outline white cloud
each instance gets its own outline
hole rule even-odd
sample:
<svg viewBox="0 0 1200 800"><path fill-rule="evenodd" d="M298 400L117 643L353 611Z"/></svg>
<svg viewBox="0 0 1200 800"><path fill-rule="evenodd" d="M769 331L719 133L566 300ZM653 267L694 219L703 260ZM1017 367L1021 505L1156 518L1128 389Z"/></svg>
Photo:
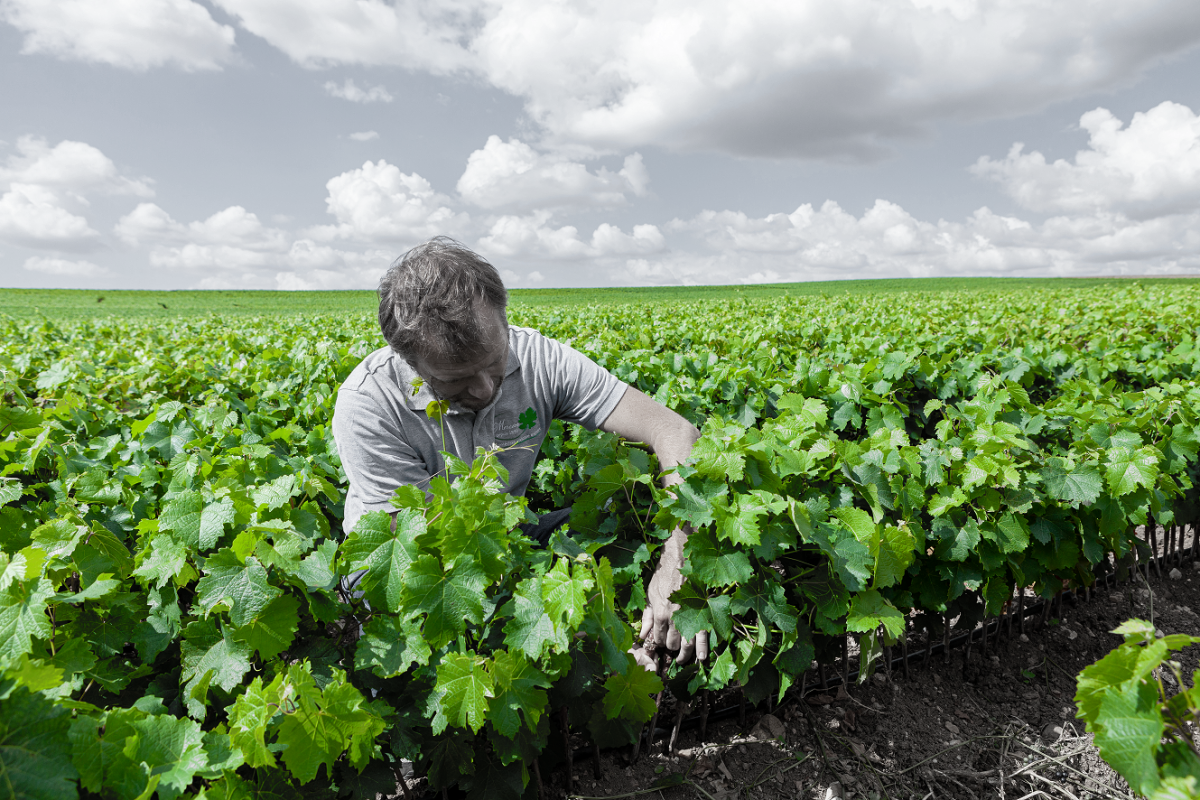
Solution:
<svg viewBox="0 0 1200 800"><path fill-rule="evenodd" d="M337 225L317 227L310 232L313 238L324 240L335 238L349 239L364 243L377 242L400 242L415 243L439 234L457 235L469 224L469 215L451 210L450 199L435 192L428 181L416 173L407 174L382 159L377 162L366 161L361 168L343 173L327 181L327 209L338 221Z"/></svg>
<svg viewBox="0 0 1200 800"><path fill-rule="evenodd" d="M374 140L379 138L379 134L373 130L370 131L358 132L350 134L349 138L355 141L364 142Z"/></svg>
<svg viewBox="0 0 1200 800"><path fill-rule="evenodd" d="M233 28L216 23L205 6L191 0L21 0L0 0L0 18L22 31L25 35L22 52L45 54L67 59L103 63L128 69L141 70L171 64L190 71L218 69L231 59L235 36Z"/></svg>
<svg viewBox="0 0 1200 800"><path fill-rule="evenodd" d="M98 191L115 194L129 194L145 197L153 196L154 192L145 179L136 180L121 176L114 163L97 148L82 142L64 140L51 148L44 139L23 135L17 142L18 154L9 156L0 168L0 180L37 185L77 194Z"/></svg>
<svg viewBox="0 0 1200 800"><path fill-rule="evenodd" d="M623 233L618 227L605 223L597 227L588 241L581 240L577 227L570 225L555 227L550 223L551 211L541 210L525 216L507 215L494 219L487 233L477 242L481 253L490 258L529 259L575 262L606 259L613 256L656 253L664 249L665 241L661 232L655 225L638 225L634 227L632 235Z"/></svg>
<svg viewBox="0 0 1200 800"><path fill-rule="evenodd" d="M31 257L26 260L23 267L26 271L47 275L81 277L96 277L109 274L108 270L93 263L85 261L71 261L57 258Z"/></svg>
<svg viewBox="0 0 1200 800"><path fill-rule="evenodd" d="M686 4L629 0L595 4L544 3L539 0L512 0L492 7L492 15L473 43L480 70L492 84L526 99L528 113L556 140L626 150L650 144L758 156L864 159L879 156L887 140L919 134L937 120L981 118L1026 113L1054 101L1129 82L1150 64L1200 41L1200 7L1192 0L1150 0L1132 5L1122 0L1012 0L1006 3L873 0L770 0L753 4L730 0L700 0Z"/></svg>
<svg viewBox="0 0 1200 800"><path fill-rule="evenodd" d="M255 214L239 206L232 206L214 214L202 221L195 221L185 225L177 222L164 210L152 203L141 203L131 212L120 219L113 230L128 245L174 243L237 248L266 253L282 253L288 249L288 235L282 230L264 226Z"/></svg>
<svg viewBox="0 0 1200 800"><path fill-rule="evenodd" d="M965 275L1010 275L1055 276L1113 274L1178 274L1200 270L1200 212L1169 215L1150 220L1136 220L1119 213L1105 212L1091 216L1054 217L1038 225L981 208L962 222L920 221L895 203L879 200L859 218L829 200L818 209L805 203L790 214L779 213L756 218L737 211L706 211L688 220L675 220L668 228L672 234L690 236L695 244L688 246L677 240L662 257L633 259L609 274L622 283L748 283L882 277L915 277Z"/></svg>
<svg viewBox="0 0 1200 800"><path fill-rule="evenodd" d="M48 247L53 249L72 250L90 249L100 236L83 217L74 214L62 206L56 193L42 186L31 184L12 183L7 191L0 198L0 238L11 243L31 247Z"/></svg>
<svg viewBox="0 0 1200 800"><path fill-rule="evenodd" d="M391 103L394 99L384 86L380 85L364 88L358 87L351 78L347 78L343 85L339 86L335 81L329 81L324 84L325 91L332 96L353 102L366 104L377 102Z"/></svg>
<svg viewBox="0 0 1200 800"><path fill-rule="evenodd" d="M1081 116L1080 126L1090 134L1089 149L1077 152L1074 163L1060 159L1048 164L1041 152L1024 153L1021 143L1015 144L1003 161L996 161L984 156L971 168L974 173L997 181L1019 204L1034 211L1095 213L1107 210L1121 210L1141 217L1200 208L1200 118L1186 106L1166 101L1144 113L1136 113L1127 128L1105 108L1098 108Z"/></svg>
<svg viewBox="0 0 1200 800"><path fill-rule="evenodd" d="M386 65L425 69L442 74L462 68L472 60L467 48L469 32L479 24L483 4L461 0L447 0L437 3L421 3L403 0L394 3L372 0L215 0L215 4L239 20L245 29L264 39L296 61L307 66L338 64Z"/></svg>
<svg viewBox="0 0 1200 800"><path fill-rule="evenodd" d="M610 206L624 203L627 193L645 195L650 178L639 153L627 156L621 171L614 173L604 168L590 173L584 164L539 152L515 138L505 142L492 134L483 148L472 153L456 187L465 201L489 210L523 211L558 206Z"/></svg>

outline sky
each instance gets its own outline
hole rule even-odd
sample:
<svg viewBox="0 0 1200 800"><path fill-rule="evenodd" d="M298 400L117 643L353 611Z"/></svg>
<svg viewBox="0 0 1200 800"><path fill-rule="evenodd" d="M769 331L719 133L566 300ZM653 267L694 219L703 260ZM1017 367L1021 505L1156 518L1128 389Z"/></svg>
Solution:
<svg viewBox="0 0 1200 800"><path fill-rule="evenodd" d="M0 0L0 286L117 289L371 289L395 257L434 235L450 235L490 259L511 288L723 284L892 277L1001 276L1200 275L1200 4L1193 0L648 0L502 0Z"/></svg>

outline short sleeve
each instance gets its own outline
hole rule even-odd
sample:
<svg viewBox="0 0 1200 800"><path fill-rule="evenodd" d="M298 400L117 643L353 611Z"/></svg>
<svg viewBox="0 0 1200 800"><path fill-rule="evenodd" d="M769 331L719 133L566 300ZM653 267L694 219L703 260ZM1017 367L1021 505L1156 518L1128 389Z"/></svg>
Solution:
<svg viewBox="0 0 1200 800"><path fill-rule="evenodd" d="M554 417L562 420L579 424L589 430L595 430L608 418L623 396L628 386L592 360L570 346L541 335L539 346L545 349L544 358L540 360L547 371L546 379L555 398Z"/></svg>
<svg viewBox="0 0 1200 800"><path fill-rule="evenodd" d="M430 478L430 471L419 453L404 441L399 420L389 417L378 404L366 394L343 387L337 397L333 419L333 432L337 448L349 485L346 501L343 528L346 533L350 533L363 513L375 510L393 510L390 500L398 486L407 484L422 485Z"/></svg>

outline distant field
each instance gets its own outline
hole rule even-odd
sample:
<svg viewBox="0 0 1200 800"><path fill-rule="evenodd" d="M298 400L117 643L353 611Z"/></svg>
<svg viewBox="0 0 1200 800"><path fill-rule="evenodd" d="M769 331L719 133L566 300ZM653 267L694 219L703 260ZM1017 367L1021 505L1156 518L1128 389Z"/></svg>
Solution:
<svg viewBox="0 0 1200 800"><path fill-rule="evenodd" d="M43 314L54 320L96 316L151 317L203 316L208 314L245 315L372 313L376 307L376 295L372 290L330 291L138 291L0 289L0 314L25 319ZM926 291L957 291L1094 288L1106 285L1128 287L1132 280L1119 278L1047 279L1005 278L913 278L722 286L545 289L517 289L511 291L511 303L530 306L610 304L794 296L862 294ZM1137 278L1138 283L1193 287L1200 286L1200 278Z"/></svg>

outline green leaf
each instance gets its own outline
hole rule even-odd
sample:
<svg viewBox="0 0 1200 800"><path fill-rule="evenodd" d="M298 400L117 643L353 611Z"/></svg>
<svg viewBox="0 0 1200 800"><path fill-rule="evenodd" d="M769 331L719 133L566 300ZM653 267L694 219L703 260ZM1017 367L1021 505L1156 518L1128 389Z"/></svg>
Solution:
<svg viewBox="0 0 1200 800"><path fill-rule="evenodd" d="M577 566L572 570L567 559L559 558L552 569L545 574L542 584L545 607L551 619L557 624L561 621L571 627L577 627L582 620L587 606L587 592L595 584L585 570Z"/></svg>
<svg viewBox="0 0 1200 800"><path fill-rule="evenodd" d="M393 616L377 615L368 622L357 645L355 660L355 668L361 670L369 669L380 678L388 678L403 674L411 665L428 665L431 650L424 639L419 625L411 621L402 621Z"/></svg>
<svg viewBox="0 0 1200 800"><path fill-rule="evenodd" d="M77 525L65 519L54 519L49 522L39 526L31 533L31 540L51 557L67 558L72 554L79 543L87 533L87 528L81 525Z"/></svg>
<svg viewBox="0 0 1200 800"><path fill-rule="evenodd" d="M272 481L267 485L255 487L252 491L252 498L255 504L260 507L265 505L268 510L274 510L288 504L289 500L294 496L301 493L301 488L297 484L295 475L284 475Z"/></svg>
<svg viewBox="0 0 1200 800"><path fill-rule="evenodd" d="M647 670L637 663L631 654L627 654L627 665L624 673L613 673L604 683L605 693L602 703L606 719L622 718L635 722L644 722L650 719L655 710L654 695L663 690L663 684L655 673Z"/></svg>
<svg viewBox="0 0 1200 800"><path fill-rule="evenodd" d="M158 715L135 721L131 724L139 736L130 739L124 752L133 762L142 764L152 776L159 777L159 787L165 787L177 793L186 789L197 772L207 765L208 759L203 747L203 735L198 724L190 719L178 719L168 715Z"/></svg>
<svg viewBox="0 0 1200 800"><path fill-rule="evenodd" d="M71 723L69 712L40 695L18 685L0 704L0 793L7 797L35 800L57 800L77 797L77 788L73 782L79 775L69 755L71 751L68 734Z"/></svg>
<svg viewBox="0 0 1200 800"><path fill-rule="evenodd" d="M83 502L107 505L113 505L121 501L120 486L109 482L110 472L105 467L97 466L88 469L75 484L75 498Z"/></svg>
<svg viewBox="0 0 1200 800"><path fill-rule="evenodd" d="M299 614L300 602L290 594L274 598L251 622L234 630L234 637L258 651L261 660L268 661L287 649L291 645L299 626Z"/></svg>
<svg viewBox="0 0 1200 800"><path fill-rule="evenodd" d="M1124 447L1116 447L1108 451L1108 458L1105 476L1107 484L1116 497L1131 493L1139 486L1149 489L1153 488L1158 476L1158 467L1159 455L1156 449L1151 447L1144 447L1134 450Z"/></svg>
<svg viewBox="0 0 1200 800"><path fill-rule="evenodd" d="M1028 526L1022 517L1007 512L1001 518L997 524L999 535L997 543L1003 553L1010 554L1023 552L1029 547L1031 534Z"/></svg>
<svg viewBox="0 0 1200 800"><path fill-rule="evenodd" d="M548 703L548 697L544 689L550 688L550 680L519 651L496 651L489 669L494 681L494 696L488 704L490 722L501 735L511 738L516 737L523 713L529 731L536 732L539 721Z"/></svg>
<svg viewBox="0 0 1200 800"><path fill-rule="evenodd" d="M211 682L227 692L240 683L250 667L251 646L233 637L232 632L226 629L219 630L214 620L199 620L190 624L184 629L180 658L183 668L181 678L186 682L185 691L189 692L212 670ZM194 716L202 716L203 708L189 703L189 713L196 712Z"/></svg>
<svg viewBox="0 0 1200 800"><path fill-rule="evenodd" d="M224 525L235 523L236 513L233 501L227 498L206 505L201 512L198 533L198 549L203 552L213 548L224 534Z"/></svg>
<svg viewBox="0 0 1200 800"><path fill-rule="evenodd" d="M694 578L711 587L720 587L732 585L750 580L754 573L749 558L743 549L718 545L706 529L699 529L690 534L685 545L685 562L682 570L683 574Z"/></svg>
<svg viewBox="0 0 1200 800"><path fill-rule="evenodd" d="M238 696L229 712L228 718L230 739L243 753L248 766L255 768L275 765L275 756L266 743L267 728L273 718L281 713L279 706L279 688L284 678L280 674L270 686L263 688L261 677L255 677L242 695Z"/></svg>
<svg viewBox="0 0 1200 800"><path fill-rule="evenodd" d="M200 493L195 491L186 491L180 493L163 508L158 520L159 531L170 531L176 533L179 540L195 551L200 551L200 530L201 518L204 508L204 502Z"/></svg>
<svg viewBox="0 0 1200 800"><path fill-rule="evenodd" d="M384 511L369 512L362 517L340 548L347 572L366 570L359 584L371 606L395 613L400 609L409 569L419 555L415 538L425 532L425 518L419 510L405 509L395 513L395 532L392 531L392 516Z"/></svg>
<svg viewBox="0 0 1200 800"><path fill-rule="evenodd" d="M884 588L898 584L902 579L905 571L915 558L916 548L916 540L908 525L902 521L900 526L888 525L883 528L875 554L874 581L874 589Z"/></svg>
<svg viewBox="0 0 1200 800"><path fill-rule="evenodd" d="M207 616L217 604L223 604L230 609L230 619L236 627L241 627L257 619L270 602L281 594L281 590L269 583L266 571L254 557L247 557L243 565L232 550L224 548L206 560L204 567L205 576L196 585L196 602Z"/></svg>
<svg viewBox="0 0 1200 800"><path fill-rule="evenodd" d="M280 745L286 745L281 759L302 784L314 779L321 765L325 764L327 777L333 778L333 764L342 753L349 750L351 762L361 769L365 764L363 739L370 740L383 729L382 722L363 706L363 696L352 686L345 683L343 672L335 671L333 680L322 693L318 691L302 665L293 665L287 670L286 691L291 711L284 714L279 724L277 739Z"/></svg>
<svg viewBox="0 0 1200 800"><path fill-rule="evenodd" d="M448 653L438 666L435 693L436 713L432 722L435 735L443 732L448 725L463 728L469 727L474 733L478 732L486 720L489 699L493 698L495 693L494 679L485 668L486 660L472 651L465 653Z"/></svg>
<svg viewBox="0 0 1200 800"><path fill-rule="evenodd" d="M486 580L478 567L469 561L459 562L452 570L444 571L438 559L429 555L422 555L410 566L401 595L401 613L408 619L424 613L423 633L432 648L439 648L456 637L465 630L467 624L481 624L484 611L483 602Z"/></svg>
<svg viewBox="0 0 1200 800"><path fill-rule="evenodd" d="M1065 459L1051 457L1042 473L1042 479L1048 491L1054 498L1070 503L1073 508L1090 505L1097 500L1102 489L1101 478L1097 468L1087 465L1069 469Z"/></svg>
<svg viewBox="0 0 1200 800"><path fill-rule="evenodd" d="M504 644L510 649L518 649L533 661L539 660L550 645L557 652L565 651L568 645L567 638L561 626L557 626L546 611L543 596L542 578L535 575L522 580L517 586L512 599L501 608L500 619L508 619L504 624Z"/></svg>
<svg viewBox="0 0 1200 800"><path fill-rule="evenodd" d="M133 574L146 580L146 585L161 589L183 570L187 562L187 551L184 545L178 542L168 533L159 533L152 537L144 553L148 553L137 568L133 570Z"/></svg>
<svg viewBox="0 0 1200 800"><path fill-rule="evenodd" d="M905 628L905 616L874 589L854 595L846 623L847 631L867 633L882 625L893 638L903 635Z"/></svg>
<svg viewBox="0 0 1200 800"><path fill-rule="evenodd" d="M31 652L31 642L33 638L48 639L51 633L50 621L45 612L48 600L56 594L49 579L39 578L27 584L15 584L0 593L0 657L16 658L22 654Z"/></svg>
<svg viewBox="0 0 1200 800"><path fill-rule="evenodd" d="M1147 694L1157 700L1157 692L1152 689L1146 692L1136 683L1108 689L1101 699L1094 741L1102 756L1128 783L1131 789L1138 794L1150 794L1158 788L1159 780L1158 766L1155 757L1164 732L1164 724L1157 707L1147 708L1142 695Z"/></svg>

